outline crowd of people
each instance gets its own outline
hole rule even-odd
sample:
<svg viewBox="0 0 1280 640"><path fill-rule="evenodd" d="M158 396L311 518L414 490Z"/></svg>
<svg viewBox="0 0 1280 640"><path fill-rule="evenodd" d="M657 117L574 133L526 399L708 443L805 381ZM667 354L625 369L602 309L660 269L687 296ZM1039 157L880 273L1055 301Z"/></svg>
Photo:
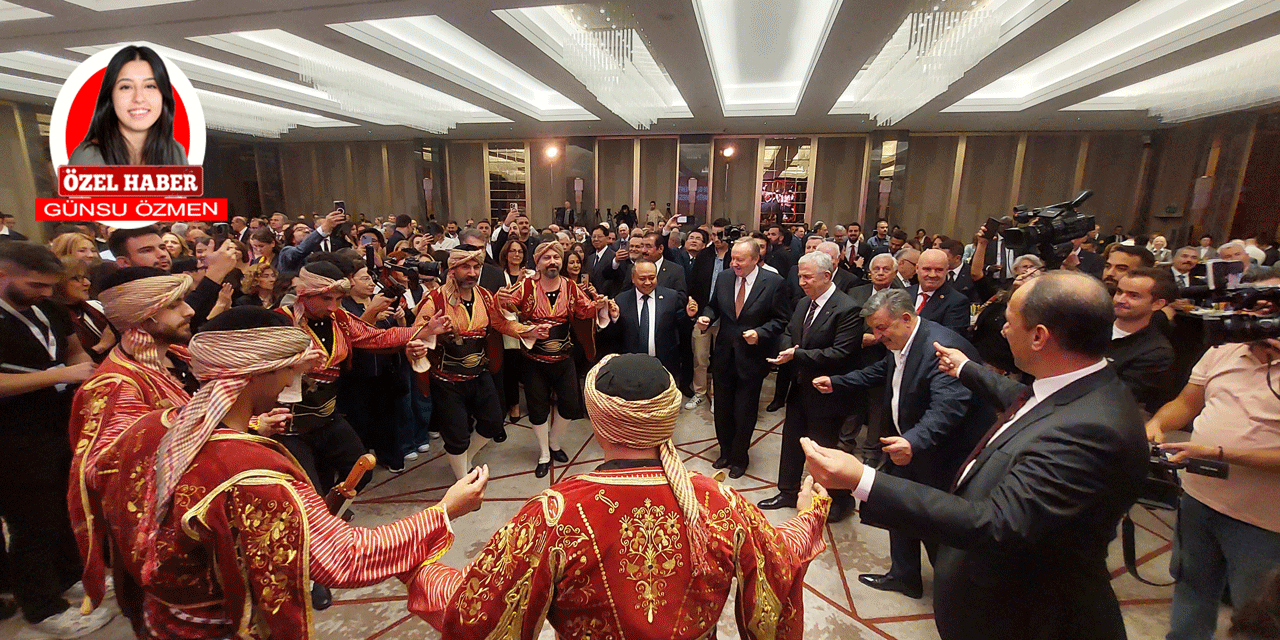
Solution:
<svg viewBox="0 0 1280 640"><path fill-rule="evenodd" d="M1153 442L1174 459L1213 458L1231 467L1228 480L1187 476L1181 503L1170 640L1211 638L1224 593L1235 603L1241 637L1265 637L1280 564L1280 511L1268 506L1280 475L1280 393L1270 380L1280 343L1271 338L1204 348L1187 289L1204 283L1206 260L1238 261L1246 284L1280 286L1280 251L1268 234L1216 245L1210 234L1174 250L1161 235L1086 234L1064 255L1045 256L1010 244L986 225L966 240L890 225L768 224L754 231L720 218L698 226L658 215L653 201L644 219L537 229L516 205L502 218L420 222L407 215L364 222L344 212L111 229L95 223L60 225L44 245L25 240L7 216L0 224L0 436L12 459L0 476L0 512L9 538L0 584L14 595L0 609L60 638L84 635L110 621L100 603L111 583L139 638L221 638L268 630L273 637L310 637L310 612L330 605L329 589L372 584L397 575L409 585L409 608L451 637L535 637L545 618L566 638L601 637L662 622L663 637L701 637L716 624L735 575L743 637L802 637L804 567L823 547L821 527L860 512L863 523L890 530L890 564L858 575L871 588L922 598L922 554L933 564L935 617L942 638L1125 637L1105 557L1118 522L1139 496ZM449 522L480 505L488 472L479 455L499 456L511 423L526 423L537 437L538 457L524 461L539 479L568 461L566 433L586 417L607 459L596 471L564 481L536 497L462 570L435 563L453 538ZM367 451L392 474L438 446L458 482L434 508L373 530L355 527L326 498L354 488L343 482ZM731 489L685 469L669 440L680 413L709 412L718 446L713 467L734 480L749 472L776 478L776 492L753 505ZM752 458L765 381L776 381L765 412L785 411L778 468L762 470ZM760 512L796 508L795 518L775 527ZM636 593L608 595L610 579L637 581Z"/></svg>

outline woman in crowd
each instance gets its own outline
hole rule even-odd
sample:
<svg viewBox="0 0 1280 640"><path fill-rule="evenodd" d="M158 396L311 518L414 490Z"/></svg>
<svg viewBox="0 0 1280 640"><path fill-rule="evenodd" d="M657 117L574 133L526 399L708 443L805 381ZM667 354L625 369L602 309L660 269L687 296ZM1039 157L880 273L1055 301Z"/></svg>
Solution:
<svg viewBox="0 0 1280 640"><path fill-rule="evenodd" d="M521 417L519 409L519 394L523 357L518 339L503 335L504 350L502 380L504 397L507 405L507 414L513 422ZM498 256L499 264L503 266L504 285L510 287L526 277L531 277L532 271L524 268L526 248L522 242L513 239L507 241L500 251Z"/></svg>
<svg viewBox="0 0 1280 640"><path fill-rule="evenodd" d="M77 232L70 232L58 235L50 243L51 250L60 258L74 258L81 261L87 265L91 265L100 261L100 256L95 243L92 238Z"/></svg>
<svg viewBox="0 0 1280 640"><path fill-rule="evenodd" d="M188 249L187 242L177 235L171 232L168 232L162 235L161 242L162 246L169 254L172 259L190 256L193 254Z"/></svg>
<svg viewBox="0 0 1280 640"><path fill-rule="evenodd" d="M1167 239L1161 235L1156 235L1151 240L1147 247L1154 257L1157 264L1172 263L1172 251L1167 248Z"/></svg>
<svg viewBox="0 0 1280 640"><path fill-rule="evenodd" d="M1027 254L1015 259L1013 269L1015 277L1008 286L997 293L981 306L970 333L971 342L977 350L983 361L1001 373L1021 375L1021 371L1015 366L1012 354L1007 340L1002 333L1006 320L1006 311L1008 302L1014 291L1031 279L1039 276L1044 271L1044 263L1038 256Z"/></svg>
<svg viewBox="0 0 1280 640"><path fill-rule="evenodd" d="M914 239L919 243L923 245L927 241L928 235L924 228L919 228L921 229L917 229Z"/></svg>
<svg viewBox="0 0 1280 640"><path fill-rule="evenodd" d="M88 267L82 260L74 257L63 257L64 274L62 279L55 289L54 300L64 305L70 312L76 334L81 343L94 361L100 363L116 343L117 339L98 301L90 298L90 281Z"/></svg>
<svg viewBox="0 0 1280 640"><path fill-rule="evenodd" d="M258 263L248 267L241 280L240 290L244 294L235 299L234 306L261 306L270 310L278 309L280 305L280 295L277 291L278 272L268 263Z"/></svg>
<svg viewBox="0 0 1280 640"><path fill-rule="evenodd" d="M279 248L278 240L270 228L264 227L253 233L250 237L249 243L252 255L251 264L264 263L269 264L274 268L278 268Z"/></svg>

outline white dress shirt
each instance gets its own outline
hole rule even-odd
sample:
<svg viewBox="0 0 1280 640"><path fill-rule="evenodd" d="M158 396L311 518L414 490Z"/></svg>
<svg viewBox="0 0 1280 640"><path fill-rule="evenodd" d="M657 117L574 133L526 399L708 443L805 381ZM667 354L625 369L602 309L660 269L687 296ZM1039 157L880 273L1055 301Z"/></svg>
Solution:
<svg viewBox="0 0 1280 640"><path fill-rule="evenodd" d="M1176 267L1171 266L1170 271L1174 279L1175 284L1179 287L1186 287L1190 286L1191 280L1191 272L1183 273L1179 272Z"/></svg>
<svg viewBox="0 0 1280 640"><path fill-rule="evenodd" d="M891 408L893 423L898 432L902 432L899 422L899 402L906 360L921 324L918 317L905 346L899 351L890 350L895 362L895 368L891 382L892 393Z"/></svg>
<svg viewBox="0 0 1280 640"><path fill-rule="evenodd" d="M992 435L989 440L981 444L985 446L999 438L1002 434L1038 404L1074 382L1104 369L1107 363L1105 357L1092 365L1071 372L1034 381L1032 385L1032 395L1022 407ZM860 500L866 500L874 484L875 470L867 467L853 495ZM976 459L966 466L961 475L957 486L961 486L976 463ZM960 367L968 366L972 361L968 361Z"/></svg>
<svg viewBox="0 0 1280 640"><path fill-rule="evenodd" d="M646 303L643 299L646 294L642 294L638 289L635 291L637 307L637 322L643 315L643 306L648 305L648 317L649 321L647 329L647 341L648 349L647 354L656 358L655 335L655 328L657 320L656 315L656 299L657 295L656 288L652 293L647 294L649 299Z"/></svg>
<svg viewBox="0 0 1280 640"><path fill-rule="evenodd" d="M915 299L914 308L920 309L925 300L926 295L930 298L937 294L937 290L925 292L921 286L918 290L917 295Z"/></svg>
<svg viewBox="0 0 1280 640"><path fill-rule="evenodd" d="M837 288L832 282L826 291L819 296L816 300L812 300L817 304L817 308L814 311L814 317L815 319L827 302L833 295Z"/></svg>
<svg viewBox="0 0 1280 640"><path fill-rule="evenodd" d="M744 302L749 299L752 290L762 267L768 267L761 263L745 276L746 284L746 291L744 297ZM733 300L736 301L737 294L742 278L735 276L731 295Z"/></svg>

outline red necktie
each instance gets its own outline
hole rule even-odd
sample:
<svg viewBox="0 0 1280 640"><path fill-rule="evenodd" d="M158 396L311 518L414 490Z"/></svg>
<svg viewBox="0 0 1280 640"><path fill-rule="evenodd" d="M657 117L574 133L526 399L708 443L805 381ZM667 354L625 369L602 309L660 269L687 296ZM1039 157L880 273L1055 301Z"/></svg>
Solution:
<svg viewBox="0 0 1280 640"><path fill-rule="evenodd" d="M916 310L917 316L921 313L923 309L926 305L929 299L931 294L929 293L921 292L922 299L918 306Z"/></svg>
<svg viewBox="0 0 1280 640"><path fill-rule="evenodd" d="M969 455L960 467L959 471L951 486L949 492L954 493L970 464L978 458L981 453L989 444L1001 427L1005 425L1026 403L1033 395L1032 388L1028 386L1005 410L998 415L994 424L983 437L979 444Z"/></svg>

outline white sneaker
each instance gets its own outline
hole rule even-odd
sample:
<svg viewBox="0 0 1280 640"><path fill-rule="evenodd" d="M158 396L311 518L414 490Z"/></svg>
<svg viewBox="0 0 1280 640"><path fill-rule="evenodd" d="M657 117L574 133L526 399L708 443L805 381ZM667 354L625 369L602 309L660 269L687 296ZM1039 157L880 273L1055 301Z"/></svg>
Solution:
<svg viewBox="0 0 1280 640"><path fill-rule="evenodd" d="M422 444L417 447L417 453L426 453L430 451L431 446L429 442Z"/></svg>
<svg viewBox="0 0 1280 640"><path fill-rule="evenodd" d="M110 608L101 606L88 615L81 615L79 605L73 605L58 615L52 616L30 626L37 632L55 638L78 638L89 634L107 625L117 615Z"/></svg>
<svg viewBox="0 0 1280 640"><path fill-rule="evenodd" d="M700 404L704 402L705 398L700 394L694 394L684 405L684 409L688 410L692 410L697 408Z"/></svg>
<svg viewBox="0 0 1280 640"><path fill-rule="evenodd" d="M410 452L404 456L404 460L409 461L413 461L418 460L419 456L417 452Z"/></svg>

